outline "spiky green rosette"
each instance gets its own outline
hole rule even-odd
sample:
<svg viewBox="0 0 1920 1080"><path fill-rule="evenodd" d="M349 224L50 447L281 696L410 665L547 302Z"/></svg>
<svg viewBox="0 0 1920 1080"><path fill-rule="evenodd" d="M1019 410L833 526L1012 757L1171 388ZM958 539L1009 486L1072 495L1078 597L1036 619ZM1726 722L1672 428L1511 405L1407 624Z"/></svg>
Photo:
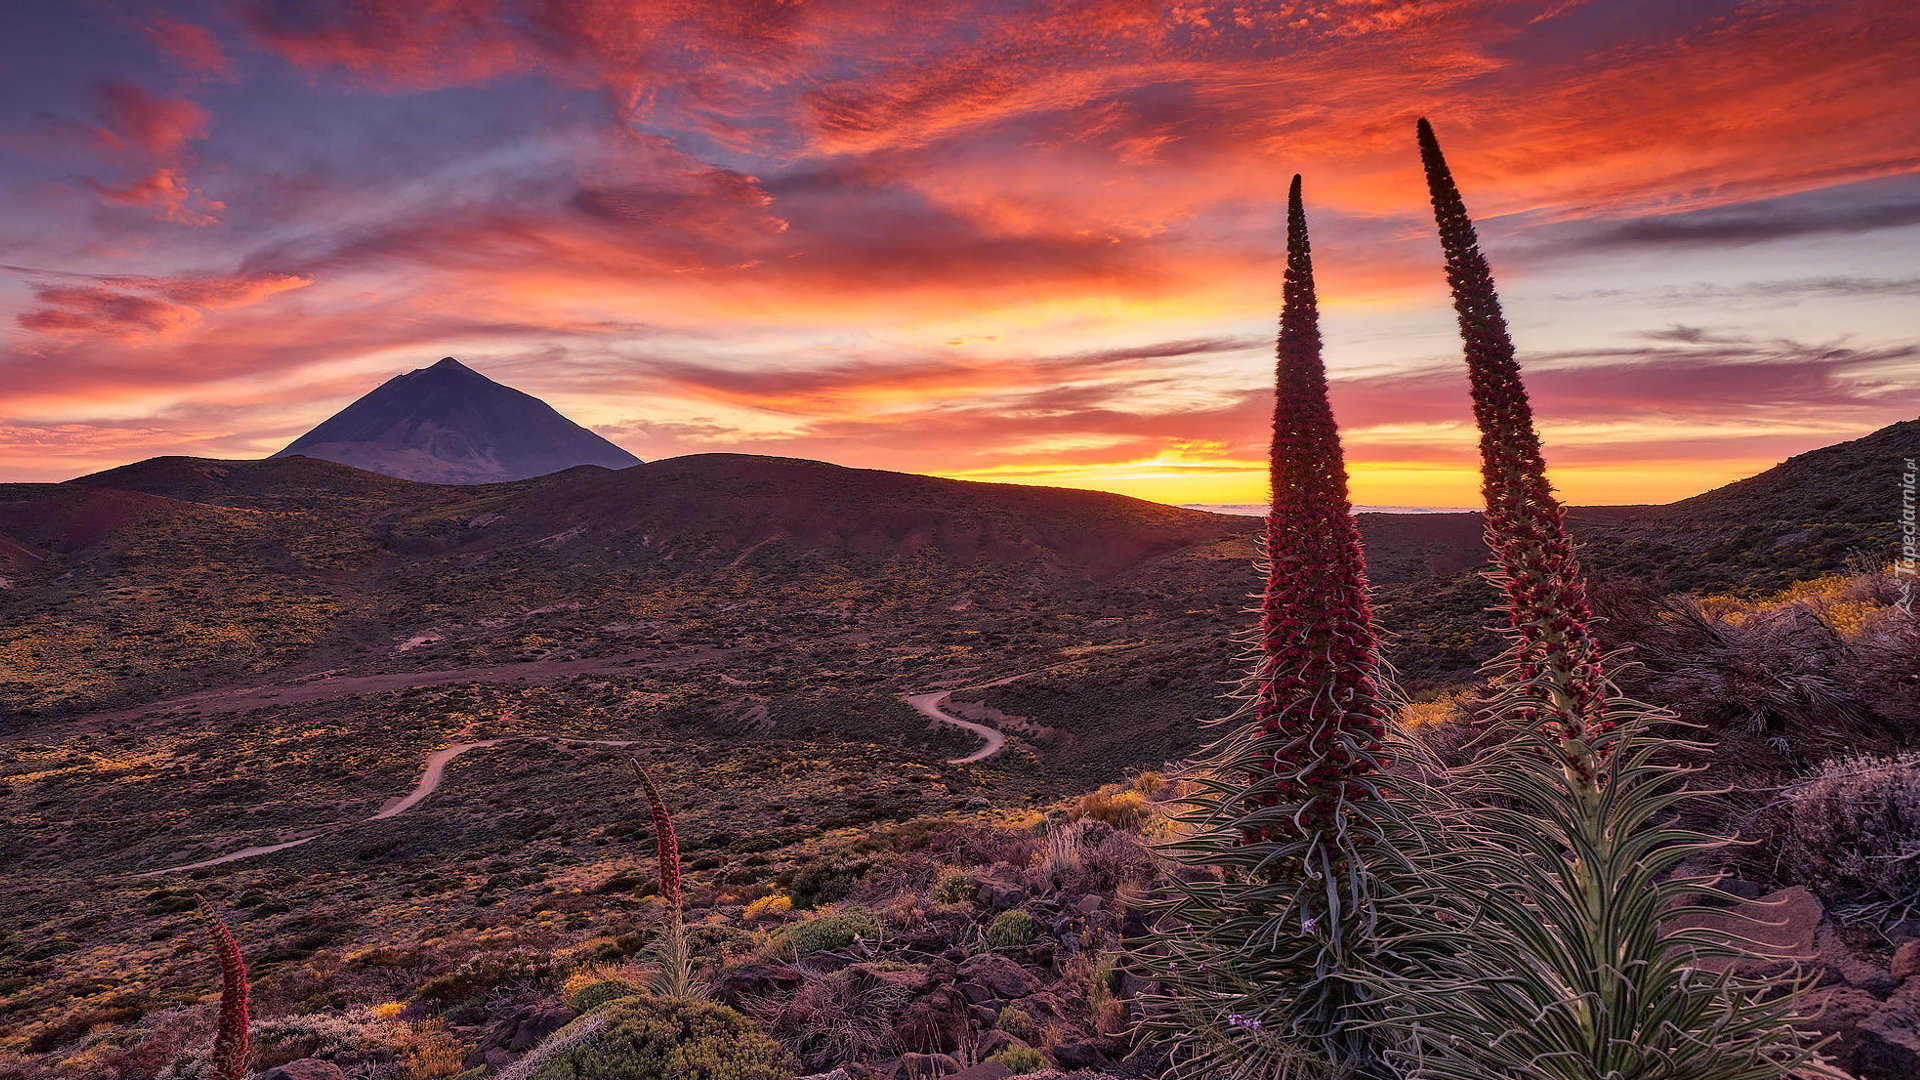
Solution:
<svg viewBox="0 0 1920 1080"><path fill-rule="evenodd" d="M1393 1025L1412 1045L1398 1060L1410 1075L1437 1080L1633 1080L1778 1080L1807 1058L1791 1030L1787 999L1763 1000L1763 988L1701 968L1702 961L1740 957L1738 942L1703 930L1667 933L1667 925L1707 887L1701 880L1673 876L1688 857L1725 841L1666 825L1676 804L1694 796L1683 788L1685 769L1656 763L1655 755L1699 749L1654 736L1649 726L1665 714L1614 695L1589 627L1585 585L1546 478L1529 407L1489 272L1431 128L1423 119L1418 132L1465 345L1482 448L1489 537L1510 605L1510 651L1490 672L1500 693L1491 704L1500 736L1479 760L1450 779L1461 801L1452 808L1429 801L1431 848L1419 862L1418 884L1390 898L1394 968L1376 983Z"/></svg>
<svg viewBox="0 0 1920 1080"><path fill-rule="evenodd" d="M1238 728L1211 749L1186 821L1195 834L1164 849L1176 859L1223 874L1185 885L1168 913L1178 928L1163 935L1159 976L1173 993L1160 1002L1160 1027L1182 1038L1185 1069L1195 1074L1267 1077L1358 1075L1378 1060L1374 1040L1357 1028L1366 993L1352 977L1371 944L1372 860L1387 856L1374 815L1383 805L1376 781L1386 718L1376 687L1376 644L1357 529L1352 519L1342 452L1328 400L1300 178L1290 190L1288 255L1277 363L1271 463L1272 503L1265 536L1268 574L1262 601L1259 643Z"/></svg>
<svg viewBox="0 0 1920 1080"><path fill-rule="evenodd" d="M1479 430L1488 539L1496 554L1497 580L1506 593L1514 636L1502 682L1515 696L1516 719L1536 725L1559 742L1561 764L1577 782L1592 783L1604 772L1613 722L1605 718L1607 690L1600 650L1592 631L1585 582L1564 523L1564 510L1552 494L1529 402L1491 274L1463 202L1428 121L1420 119L1417 133L1465 351L1474 412Z"/></svg>

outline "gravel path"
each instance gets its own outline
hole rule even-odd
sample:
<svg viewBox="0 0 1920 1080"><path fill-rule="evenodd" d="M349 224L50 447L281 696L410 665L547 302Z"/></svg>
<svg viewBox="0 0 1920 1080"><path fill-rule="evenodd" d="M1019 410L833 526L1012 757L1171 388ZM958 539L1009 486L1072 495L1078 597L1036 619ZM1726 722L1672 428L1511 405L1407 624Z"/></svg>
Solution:
<svg viewBox="0 0 1920 1080"><path fill-rule="evenodd" d="M948 690L904 696L905 702L923 715L936 722L963 728L981 737L986 742L980 749L966 756L948 760L952 764L974 763L992 757L1004 748L1005 736L994 727L954 717L941 708L953 691Z"/></svg>
<svg viewBox="0 0 1920 1080"><path fill-rule="evenodd" d="M519 740L567 742L616 747L639 745L635 740L602 740L550 735L520 735L466 743L454 743L429 755L420 778L410 793L387 802L379 812L365 820L374 821L395 817L417 806L436 791L444 778L446 766L455 758L470 750ZM133 877L144 877L188 871L266 854L305 844L323 834L353 824L349 822L317 827L306 836L272 845L250 847L225 855L193 863L137 873Z"/></svg>

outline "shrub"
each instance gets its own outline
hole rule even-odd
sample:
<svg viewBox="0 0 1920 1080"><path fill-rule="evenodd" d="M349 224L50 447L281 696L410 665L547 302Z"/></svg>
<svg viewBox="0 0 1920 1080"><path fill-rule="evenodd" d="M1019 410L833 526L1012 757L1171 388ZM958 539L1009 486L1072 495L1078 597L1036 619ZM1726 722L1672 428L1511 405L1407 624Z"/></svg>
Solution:
<svg viewBox="0 0 1920 1080"><path fill-rule="evenodd" d="M988 1060L1001 1063L1009 1068L1017 1075L1037 1072L1053 1067L1043 1054L1029 1046L1010 1046L991 1056Z"/></svg>
<svg viewBox="0 0 1920 1080"><path fill-rule="evenodd" d="M720 924L702 924L685 928L685 937L689 958L697 962L723 964L753 951L761 942L762 938L751 931Z"/></svg>
<svg viewBox="0 0 1920 1080"><path fill-rule="evenodd" d="M659 891L655 877L637 868L626 868L616 873L595 890L601 894L610 894L628 892L637 892L642 896L651 896Z"/></svg>
<svg viewBox="0 0 1920 1080"><path fill-rule="evenodd" d="M590 983L567 995L567 1004L575 1013L583 1014L612 1000L639 995L643 991L635 984L622 979L604 979Z"/></svg>
<svg viewBox="0 0 1920 1080"><path fill-rule="evenodd" d="M799 1053L807 1067L825 1070L847 1061L870 1060L895 1054L902 1048L894 1024L911 1000L911 994L903 987L857 970L847 969L805 982L788 999L760 999L747 1003L748 1012L785 1045Z"/></svg>
<svg viewBox="0 0 1920 1080"><path fill-rule="evenodd" d="M1072 820L1089 819L1100 821L1116 828L1136 831L1147 822L1152 812L1145 793L1133 786L1108 785L1080 798L1069 813Z"/></svg>
<svg viewBox="0 0 1920 1080"><path fill-rule="evenodd" d="M438 1029L437 1023L423 1034L416 1033L416 1039L409 1045L399 1047L400 1080L443 1080L463 1075L463 1065L468 1053L468 1047L452 1036Z"/></svg>
<svg viewBox="0 0 1920 1080"><path fill-rule="evenodd" d="M1842 915L1898 921L1920 910L1920 753L1907 753L1894 758L1827 761L1815 776L1786 793L1784 839L1779 845L1787 875L1816 892Z"/></svg>
<svg viewBox="0 0 1920 1080"><path fill-rule="evenodd" d="M954 904L970 901L975 894L975 886L964 870L956 867L942 869L935 878L931 890L933 898L941 903Z"/></svg>
<svg viewBox="0 0 1920 1080"><path fill-rule="evenodd" d="M1030 1043L1038 1037L1038 1028L1034 1019L1030 1014L1016 1006L1009 1005L1001 1008L996 1018L995 1025L998 1029Z"/></svg>
<svg viewBox="0 0 1920 1080"><path fill-rule="evenodd" d="M252 1021L253 1064L266 1067L305 1057L330 1057L377 1047L391 1050L398 1055L409 1049L426 1049L449 1038L436 1024L423 1025L424 1039L413 1027L382 1006L374 1006L335 1012L284 1015Z"/></svg>
<svg viewBox="0 0 1920 1080"><path fill-rule="evenodd" d="M793 906L792 899L787 895L776 893L756 899L746 907L744 914L746 918L754 918L762 916L783 914L791 910Z"/></svg>
<svg viewBox="0 0 1920 1080"><path fill-rule="evenodd" d="M793 907L807 909L836 902L849 896L860 880L874 865L873 860L853 859L841 854L836 854L809 863L794 873L787 889Z"/></svg>
<svg viewBox="0 0 1920 1080"><path fill-rule="evenodd" d="M651 940L647 934L638 931L615 936L603 936L591 939L581 945L578 954L581 958L609 962L627 959L643 951Z"/></svg>
<svg viewBox="0 0 1920 1080"><path fill-rule="evenodd" d="M502 1074L533 1080L737 1080L792 1080L799 1063L753 1021L733 1009L710 1002L650 997L634 997L616 1001L564 1027L529 1055L530 1067Z"/></svg>
<svg viewBox="0 0 1920 1080"><path fill-rule="evenodd" d="M814 953L844 948L852 944L856 938L870 939L879 937L880 929L872 914L866 910L856 908L822 913L786 928L783 935L785 942L793 947L797 956L806 956Z"/></svg>
<svg viewBox="0 0 1920 1080"><path fill-rule="evenodd" d="M55 938L28 949L21 957L22 961L32 963L50 959L57 956L78 951L83 947L77 942L67 939Z"/></svg>
<svg viewBox="0 0 1920 1080"><path fill-rule="evenodd" d="M1033 941L1035 936L1035 922L1029 913L1015 910L1002 913L990 924L985 933L986 943L993 948L1003 948L1028 945Z"/></svg>
<svg viewBox="0 0 1920 1080"><path fill-rule="evenodd" d="M430 979L416 991L415 997L443 1008L481 997L499 987L520 982L547 984L555 982L559 975L553 958L542 954L513 952L475 957L454 971Z"/></svg>

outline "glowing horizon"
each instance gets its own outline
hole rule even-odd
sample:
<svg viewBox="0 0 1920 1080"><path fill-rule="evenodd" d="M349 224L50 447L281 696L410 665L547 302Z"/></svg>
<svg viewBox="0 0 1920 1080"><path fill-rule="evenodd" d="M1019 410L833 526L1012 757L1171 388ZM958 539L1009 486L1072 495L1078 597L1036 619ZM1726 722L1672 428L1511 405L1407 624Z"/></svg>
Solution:
<svg viewBox="0 0 1920 1080"><path fill-rule="evenodd" d="M170 0L135 8L43 6L20 14L0 83L18 108L0 122L0 233L9 251L0 272L0 481L59 480L161 454L264 457L389 377L451 354L650 460L712 450L790 456L964 478L1099 488L1176 504L1261 502L1286 178L1304 173L1334 396L1358 504L1474 506L1479 490L1464 375L1411 134L1415 115L1437 125L1500 283L1559 488L1572 504L1672 502L1920 412L1920 140L1920 23L1892 0L1829 0L1761 11L1730 3L1340 0L1321 6L1030 2L649 5L486 0L354 4Z"/></svg>

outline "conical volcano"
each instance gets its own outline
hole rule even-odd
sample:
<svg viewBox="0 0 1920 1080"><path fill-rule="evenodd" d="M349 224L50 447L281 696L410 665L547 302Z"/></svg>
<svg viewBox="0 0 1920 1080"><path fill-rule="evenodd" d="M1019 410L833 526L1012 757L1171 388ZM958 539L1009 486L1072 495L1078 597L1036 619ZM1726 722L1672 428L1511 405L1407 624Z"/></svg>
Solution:
<svg viewBox="0 0 1920 1080"><path fill-rule="evenodd" d="M496 382L449 358L391 379L291 443L273 457L302 456L322 459L404 479L445 484L479 484L525 479L583 465L620 469L642 463L637 457L571 421L539 399Z"/></svg>

